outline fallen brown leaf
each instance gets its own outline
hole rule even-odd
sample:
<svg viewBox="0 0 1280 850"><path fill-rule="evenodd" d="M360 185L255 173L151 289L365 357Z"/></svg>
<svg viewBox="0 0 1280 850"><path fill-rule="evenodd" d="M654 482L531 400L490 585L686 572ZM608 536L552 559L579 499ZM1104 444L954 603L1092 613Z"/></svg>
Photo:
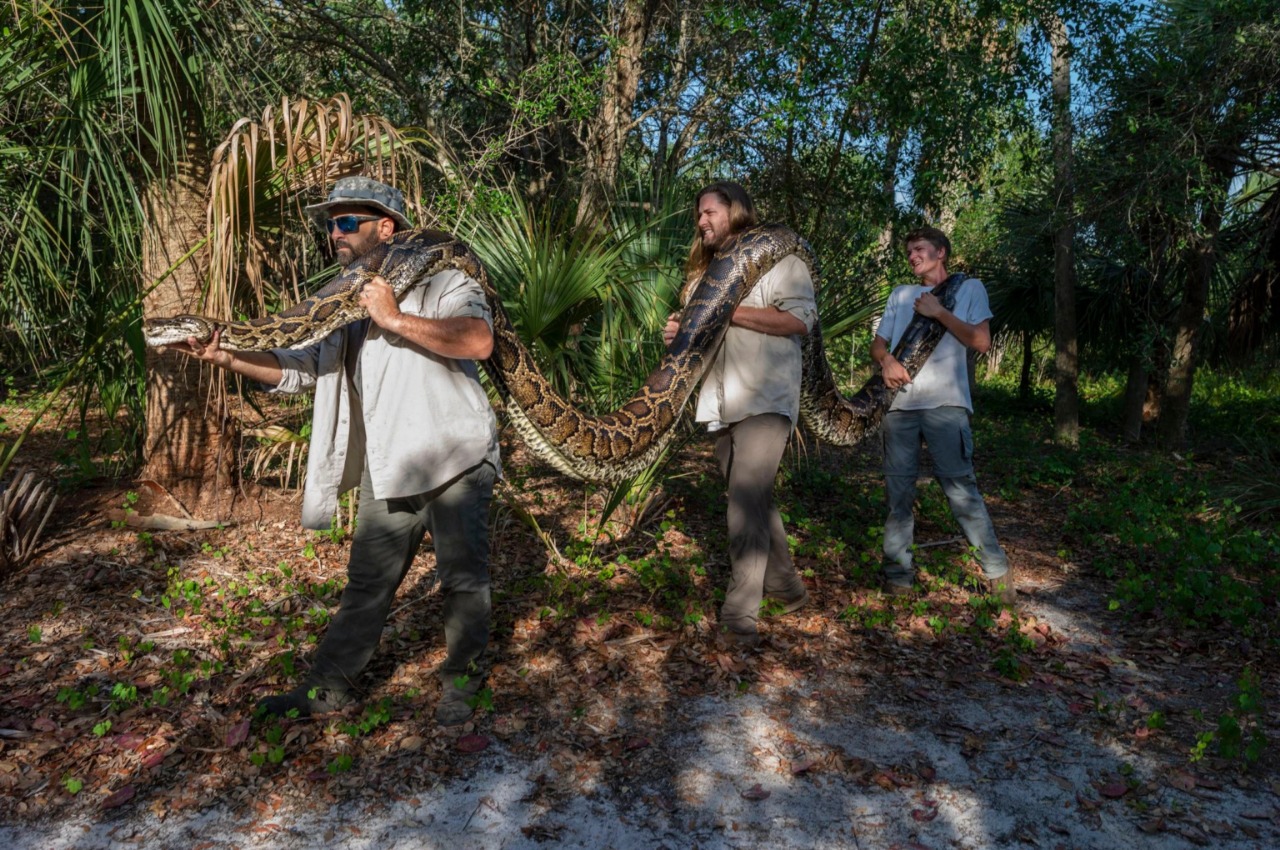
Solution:
<svg viewBox="0 0 1280 850"><path fill-rule="evenodd" d="M764 789L758 782L749 788L741 792L741 796L745 799L754 802L763 801L771 796L771 791Z"/></svg>
<svg viewBox="0 0 1280 850"><path fill-rule="evenodd" d="M1112 799L1118 799L1126 795L1130 789L1125 783L1118 781L1112 781L1098 786L1099 793L1103 796Z"/></svg>
<svg viewBox="0 0 1280 850"><path fill-rule="evenodd" d="M106 809L112 809L123 805L133 799L136 793L136 788L132 785L127 785L110 795L102 801L101 808Z"/></svg>
<svg viewBox="0 0 1280 850"><path fill-rule="evenodd" d="M1165 831L1167 827L1163 818L1153 818L1139 824L1139 828L1145 833L1152 834Z"/></svg>
<svg viewBox="0 0 1280 850"><path fill-rule="evenodd" d="M486 749L490 745L490 740L485 736L477 734L470 734L460 737L456 743L455 748L460 752L470 754L478 753Z"/></svg>
<svg viewBox="0 0 1280 850"><path fill-rule="evenodd" d="M251 718L246 718L241 722L230 727L226 733L224 739L224 745L228 748L234 748L242 744L247 740L251 724Z"/></svg>
<svg viewBox="0 0 1280 850"><path fill-rule="evenodd" d="M820 759L812 758L796 762L793 762L790 770L793 776L798 776L808 772L818 765Z"/></svg>

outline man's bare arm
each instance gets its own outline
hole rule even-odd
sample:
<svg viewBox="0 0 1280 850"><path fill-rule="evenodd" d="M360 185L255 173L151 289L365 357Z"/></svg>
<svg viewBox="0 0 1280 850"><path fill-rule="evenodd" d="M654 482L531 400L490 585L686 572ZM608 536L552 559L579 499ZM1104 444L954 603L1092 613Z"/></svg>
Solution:
<svg viewBox="0 0 1280 850"><path fill-rule="evenodd" d="M871 359L880 366L885 383L890 389L898 389L907 384L912 382L911 376L904 366L891 354L889 347L889 341L877 335L873 339L871 347Z"/></svg>
<svg viewBox="0 0 1280 850"><path fill-rule="evenodd" d="M991 348L991 339L988 319L975 324L965 322L946 309L932 293L924 293L915 301L915 310L919 313L937 320L964 345L980 353L985 353Z"/></svg>
<svg viewBox="0 0 1280 850"><path fill-rule="evenodd" d="M231 351L221 348L221 331L219 330L205 343L191 337L184 343L167 345L164 349L172 349L270 386L278 385L284 376L276 356L268 351Z"/></svg>
<svg viewBox="0 0 1280 850"><path fill-rule="evenodd" d="M482 360L489 357L493 348L493 334L485 319L468 317L428 318L402 312L391 287L379 276L364 284L359 301L367 310L373 322L382 328L398 335L433 353L449 358Z"/></svg>
<svg viewBox="0 0 1280 850"><path fill-rule="evenodd" d="M762 308L745 306L738 306L731 319L732 325L761 333L778 336L807 335L808 329L804 322L789 313L772 306Z"/></svg>

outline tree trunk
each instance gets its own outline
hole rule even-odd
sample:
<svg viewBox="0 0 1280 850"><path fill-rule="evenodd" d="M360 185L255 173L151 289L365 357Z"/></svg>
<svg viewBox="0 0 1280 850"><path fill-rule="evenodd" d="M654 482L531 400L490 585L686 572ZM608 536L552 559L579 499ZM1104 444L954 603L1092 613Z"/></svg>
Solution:
<svg viewBox="0 0 1280 850"><path fill-rule="evenodd" d="M1073 131L1071 113L1071 44L1065 24L1058 15L1050 15L1046 23L1052 50L1052 142L1054 165L1054 184L1056 200L1054 246L1055 272L1055 440L1060 444L1076 446L1079 438L1078 353L1075 301L1074 236Z"/></svg>
<svg viewBox="0 0 1280 850"><path fill-rule="evenodd" d="M613 64L606 81L597 116L588 136L581 200L576 221L579 226L590 226L608 215L609 203L615 189L626 136L630 128L632 112L640 81L642 53L650 35L654 16L659 6L658 0L625 0L616 29L617 43Z"/></svg>
<svg viewBox="0 0 1280 850"><path fill-rule="evenodd" d="M1124 402L1122 429L1122 438L1125 443L1136 444L1141 439L1148 382L1148 373L1141 354L1133 354L1130 360Z"/></svg>
<svg viewBox="0 0 1280 850"><path fill-rule="evenodd" d="M893 213L896 208L896 195L897 187L896 174L904 136L903 132L895 127L888 134L884 161L881 174L881 193L885 211L885 223L878 237L878 246L882 254L887 257L891 254L893 248L894 228L894 217Z"/></svg>
<svg viewBox="0 0 1280 850"><path fill-rule="evenodd" d="M1217 257L1216 240L1222 223L1225 191L1218 186L1225 186L1231 170L1224 165L1216 169L1218 176L1225 179L1212 188L1212 197L1206 199L1200 223L1200 232L1188 248L1183 296L1178 311L1168 374L1165 381L1164 398L1157 429L1157 439L1161 450L1172 451L1180 448L1184 442L1191 401L1200 333L1204 323L1212 276Z"/></svg>
<svg viewBox="0 0 1280 850"><path fill-rule="evenodd" d="M147 405L143 479L158 483L193 514L223 516L229 510L235 482L234 439L226 425L221 396L202 374L199 361L172 353L162 354L148 348L146 356ZM186 154L170 177L154 180L142 191L148 224L143 236L143 286L150 289L143 301L144 318L161 317L199 310L208 254L202 247L187 261L169 271L180 258L191 252L206 234L205 196L208 179L209 153L196 127L188 129ZM173 511L172 506L157 504L155 509ZM151 288L165 274L163 282Z"/></svg>
<svg viewBox="0 0 1280 850"><path fill-rule="evenodd" d="M1022 361L1019 379L1019 398L1023 401L1030 401L1032 394L1031 379L1032 363L1034 354L1033 347L1033 335L1031 331L1025 329L1022 333Z"/></svg>

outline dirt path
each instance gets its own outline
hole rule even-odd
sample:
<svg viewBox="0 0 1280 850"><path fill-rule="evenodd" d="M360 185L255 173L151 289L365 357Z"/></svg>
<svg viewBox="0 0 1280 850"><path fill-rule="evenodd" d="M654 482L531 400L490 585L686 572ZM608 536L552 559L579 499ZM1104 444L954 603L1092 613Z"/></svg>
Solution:
<svg viewBox="0 0 1280 850"><path fill-rule="evenodd" d="M1101 607L1098 597L1040 581L1027 586L1018 610L1047 630L1060 677L1040 673L1016 684L974 665L955 667L936 643L866 635L867 653L856 669L818 667L802 674L788 668L786 656L819 650L830 627L822 613L802 618L794 630L776 630L760 655L714 659L717 664L753 666L761 684L743 695L707 695L673 705L659 728L623 728L613 769L594 770L571 744L600 735L588 718L619 709L605 692L571 732L546 737L542 753L530 752L482 729L485 747L445 781L380 791L330 804L303 796L253 800L170 814L155 806L71 817L56 824L0 827L0 846L60 848L153 847L311 847L320 841L342 847L432 847L517 848L543 845L627 848L679 847L984 848L1268 848L1280 844L1276 788L1262 779L1201 770L1127 731L1124 715L1165 689L1166 681L1130 656L1135 647L1086 614Z"/></svg>

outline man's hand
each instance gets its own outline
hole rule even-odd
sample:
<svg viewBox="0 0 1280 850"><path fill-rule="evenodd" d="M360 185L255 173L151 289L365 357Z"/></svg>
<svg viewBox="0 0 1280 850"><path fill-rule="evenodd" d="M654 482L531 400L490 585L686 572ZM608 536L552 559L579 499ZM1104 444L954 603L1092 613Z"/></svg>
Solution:
<svg viewBox="0 0 1280 850"><path fill-rule="evenodd" d="M221 328L214 331L212 337L207 341L202 342L194 337L189 337L185 343L177 343L164 346L162 350L174 350L223 368L229 368L233 358L232 353L221 348Z"/></svg>
<svg viewBox="0 0 1280 850"><path fill-rule="evenodd" d="M663 332L664 343L669 347L676 336L679 328L680 317L680 313L673 313L668 316Z"/></svg>
<svg viewBox="0 0 1280 850"><path fill-rule="evenodd" d="M890 354L886 354L880 361L880 366L885 385L891 389L896 390L912 382L911 376L905 367Z"/></svg>
<svg viewBox="0 0 1280 850"><path fill-rule="evenodd" d="M396 326L402 314L394 290L380 274L364 284L358 298L358 302L368 313L373 323L386 330L396 332Z"/></svg>
<svg viewBox="0 0 1280 850"><path fill-rule="evenodd" d="M947 312L941 303L933 293L929 292L920 295L916 300L914 304L914 308L916 312L927 317L936 319L940 319L943 314Z"/></svg>

